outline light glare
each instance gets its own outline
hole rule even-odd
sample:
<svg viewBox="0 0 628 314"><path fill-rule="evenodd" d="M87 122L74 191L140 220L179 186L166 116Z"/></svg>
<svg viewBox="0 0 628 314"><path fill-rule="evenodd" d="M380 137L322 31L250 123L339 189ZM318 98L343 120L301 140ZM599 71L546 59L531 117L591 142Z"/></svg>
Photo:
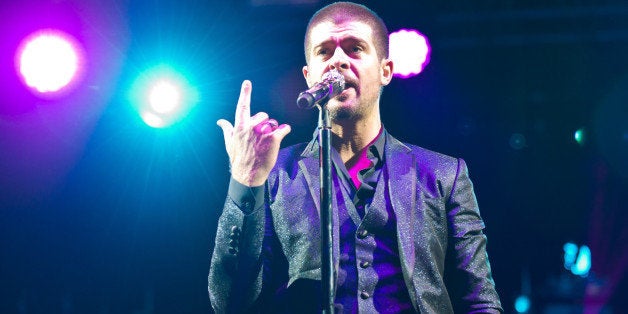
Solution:
<svg viewBox="0 0 628 314"><path fill-rule="evenodd" d="M131 102L146 125L155 128L166 128L179 122L186 117L192 108L198 102L198 94L196 90L184 76L167 65L159 65L140 74L132 85L129 95Z"/></svg>
<svg viewBox="0 0 628 314"><path fill-rule="evenodd" d="M576 142L580 145L583 145L585 141L585 131L582 127L574 132L574 138Z"/></svg>
<svg viewBox="0 0 628 314"><path fill-rule="evenodd" d="M568 242L563 246L564 254L564 265L566 269L571 271L575 275L583 277L587 277L591 268L591 250L587 245L583 245L579 247L575 243Z"/></svg>
<svg viewBox="0 0 628 314"><path fill-rule="evenodd" d="M578 250L578 246L573 243L569 242L565 244L564 244L563 248L564 254L564 265L565 269L570 270L574 264L577 257Z"/></svg>
<svg viewBox="0 0 628 314"><path fill-rule="evenodd" d="M153 113L148 111L145 111L140 113L140 115L143 121L148 125L154 128L160 128L164 127L166 123L163 118Z"/></svg>
<svg viewBox="0 0 628 314"><path fill-rule="evenodd" d="M156 84L151 90L149 98L149 102L151 107L155 112L160 113L167 113L172 111L179 106L180 98L180 94L178 89L174 85L169 82L165 81L161 81Z"/></svg>
<svg viewBox="0 0 628 314"><path fill-rule="evenodd" d="M521 295L515 299L515 310L519 313L526 313L529 311L531 304L530 299L525 295Z"/></svg>
<svg viewBox="0 0 628 314"><path fill-rule="evenodd" d="M583 277L587 277L591 267L591 252L588 246L584 245L580 248L580 251L577 259L571 270L573 274Z"/></svg>
<svg viewBox="0 0 628 314"><path fill-rule="evenodd" d="M69 84L74 77L78 70L79 64L79 56L76 48L68 35L58 31L48 30L35 33L24 40L23 48L18 53L18 69L26 85L41 93L57 92Z"/></svg>
<svg viewBox="0 0 628 314"><path fill-rule="evenodd" d="M389 34L390 45L389 52L394 65L393 69L394 75L404 78L407 78L419 74L429 62L430 48L427 38L417 31L415 30L407 30L403 29Z"/></svg>

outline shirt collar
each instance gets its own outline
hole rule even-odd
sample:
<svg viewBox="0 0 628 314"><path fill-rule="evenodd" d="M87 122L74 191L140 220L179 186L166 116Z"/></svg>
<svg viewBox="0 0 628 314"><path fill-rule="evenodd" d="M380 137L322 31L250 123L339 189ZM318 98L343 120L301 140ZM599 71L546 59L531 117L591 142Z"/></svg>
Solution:
<svg viewBox="0 0 628 314"><path fill-rule="evenodd" d="M368 148L367 157L372 161L373 161L374 166L382 162L384 157L384 151L386 135L386 131L383 125L382 125L379 133L376 138Z"/></svg>
<svg viewBox="0 0 628 314"><path fill-rule="evenodd" d="M384 157L384 152L386 140L387 131L382 123L379 133L376 137L371 143L368 148L367 157L372 160L375 158L378 162L382 162ZM318 137L318 129L316 129L313 134L313 138L308 144L302 155L304 157L308 156L312 156L319 151L319 147L317 139ZM374 164L378 164L375 161Z"/></svg>

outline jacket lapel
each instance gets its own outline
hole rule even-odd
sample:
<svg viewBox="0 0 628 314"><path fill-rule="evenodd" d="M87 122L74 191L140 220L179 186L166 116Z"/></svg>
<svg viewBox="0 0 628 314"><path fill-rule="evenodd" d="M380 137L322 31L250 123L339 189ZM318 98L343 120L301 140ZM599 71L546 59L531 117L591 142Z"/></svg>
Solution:
<svg viewBox="0 0 628 314"><path fill-rule="evenodd" d="M315 137L307 146L304 150L298 163L301 172L302 172L307 183L307 187L314 202L320 218L320 178L319 151L317 139ZM339 228L338 207L334 197L332 197L332 228L333 254L332 258L334 262L334 278L336 278L339 265Z"/></svg>
<svg viewBox="0 0 628 314"><path fill-rule="evenodd" d="M411 153L411 149L387 133L386 160L386 166L388 170L388 184L389 198L396 217L397 237L402 270L406 284L410 291L415 291L413 280L412 281L415 262L414 245L414 229L417 224L415 220L417 182L416 161L413 154ZM410 293L412 301L416 303L414 294Z"/></svg>
<svg viewBox="0 0 628 314"><path fill-rule="evenodd" d="M303 174L307 183L307 187L319 213L320 217L320 190L319 171L318 151L317 142L313 139L306 147L302 153L300 159L298 163L300 170Z"/></svg>

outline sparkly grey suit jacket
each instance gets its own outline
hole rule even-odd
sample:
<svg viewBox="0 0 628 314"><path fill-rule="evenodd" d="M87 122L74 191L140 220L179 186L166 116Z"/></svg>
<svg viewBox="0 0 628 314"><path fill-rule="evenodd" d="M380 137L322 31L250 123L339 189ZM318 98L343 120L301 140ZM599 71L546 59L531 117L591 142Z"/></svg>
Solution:
<svg viewBox="0 0 628 314"><path fill-rule="evenodd" d="M385 166L389 174L387 182L390 202L396 216L397 238L404 282L415 310L421 313L446 313L459 312L496 313L502 310L495 288L486 251L486 238L482 231L484 226L464 161L401 142L387 134L385 153ZM320 283L320 244L318 147L316 141L282 149L265 187L265 206L247 214L228 197L219 222L209 274L208 289L211 303L216 313L233 312L287 312L302 313L302 310L281 308L286 305L298 307L319 302L319 297L302 283ZM339 245L334 243L334 262L338 267ZM335 214L333 239L339 239L337 218Z"/></svg>

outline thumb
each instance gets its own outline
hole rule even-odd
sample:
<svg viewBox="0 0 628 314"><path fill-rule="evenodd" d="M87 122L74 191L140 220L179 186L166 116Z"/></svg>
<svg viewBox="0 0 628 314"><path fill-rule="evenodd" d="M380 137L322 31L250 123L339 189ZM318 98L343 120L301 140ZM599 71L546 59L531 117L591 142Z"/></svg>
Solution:
<svg viewBox="0 0 628 314"><path fill-rule="evenodd" d="M231 138L233 131L233 125L228 121L224 119L219 119L216 123L222 130L224 138L225 144L226 145L227 145Z"/></svg>

